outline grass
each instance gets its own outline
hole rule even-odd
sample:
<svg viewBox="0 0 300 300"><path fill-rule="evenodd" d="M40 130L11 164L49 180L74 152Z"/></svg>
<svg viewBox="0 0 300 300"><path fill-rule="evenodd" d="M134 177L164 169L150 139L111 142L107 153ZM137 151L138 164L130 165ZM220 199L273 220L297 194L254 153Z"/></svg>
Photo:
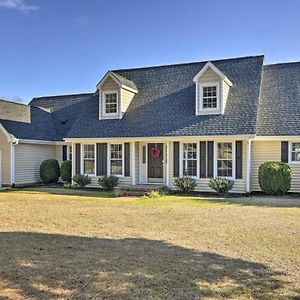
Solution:
<svg viewBox="0 0 300 300"><path fill-rule="evenodd" d="M223 198L166 196L153 199L131 198L112 198L110 193L89 191L60 190L51 189L33 189L27 190L0 192L0 299L186 299L300 299L300 257L299 253L300 239L300 198L281 198L271 197Z"/></svg>

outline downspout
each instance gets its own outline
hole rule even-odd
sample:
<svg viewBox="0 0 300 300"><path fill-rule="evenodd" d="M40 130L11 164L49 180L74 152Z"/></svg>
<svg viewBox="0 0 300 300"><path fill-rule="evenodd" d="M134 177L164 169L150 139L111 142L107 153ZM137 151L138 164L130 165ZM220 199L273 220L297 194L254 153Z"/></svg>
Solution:
<svg viewBox="0 0 300 300"><path fill-rule="evenodd" d="M251 152L252 144L253 139L249 139L247 145L247 174L246 189L246 193L249 194L251 193L251 172L252 156L251 158L252 150Z"/></svg>
<svg viewBox="0 0 300 300"><path fill-rule="evenodd" d="M11 142L11 186L14 187L15 185L15 146L19 144L19 140L15 138L13 138Z"/></svg>

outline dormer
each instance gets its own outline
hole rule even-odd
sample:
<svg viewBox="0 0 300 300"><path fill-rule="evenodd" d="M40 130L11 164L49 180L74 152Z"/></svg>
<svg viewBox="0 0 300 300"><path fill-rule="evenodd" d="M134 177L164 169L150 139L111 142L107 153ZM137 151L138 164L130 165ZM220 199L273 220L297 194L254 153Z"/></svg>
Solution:
<svg viewBox="0 0 300 300"><path fill-rule="evenodd" d="M130 80L114 72L110 71L102 78L102 80L97 84L97 88L99 92L99 120L112 119L122 119L122 118L134 96L138 91L135 84Z"/></svg>
<svg viewBox="0 0 300 300"><path fill-rule="evenodd" d="M195 109L196 115L204 115L219 114L223 114L225 110L227 99L230 87L232 86L232 82L227 78L225 74L218 69L213 63L207 62L203 68L196 75L193 80L196 85L196 107Z"/></svg>

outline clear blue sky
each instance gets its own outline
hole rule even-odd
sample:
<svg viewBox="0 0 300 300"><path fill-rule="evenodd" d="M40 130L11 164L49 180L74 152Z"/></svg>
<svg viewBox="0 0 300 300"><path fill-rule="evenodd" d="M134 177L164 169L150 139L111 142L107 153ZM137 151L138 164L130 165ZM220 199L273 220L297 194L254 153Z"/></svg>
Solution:
<svg viewBox="0 0 300 300"><path fill-rule="evenodd" d="M190 0L181 1L171 0L47 0L0 0L0 97L10 98L21 97L25 103L35 96L88 92L94 91L97 83L108 69L112 69L176 63L261 54L266 54L266 63L273 63L300 60L300 1L294 0L277 1L255 0L225 0Z"/></svg>

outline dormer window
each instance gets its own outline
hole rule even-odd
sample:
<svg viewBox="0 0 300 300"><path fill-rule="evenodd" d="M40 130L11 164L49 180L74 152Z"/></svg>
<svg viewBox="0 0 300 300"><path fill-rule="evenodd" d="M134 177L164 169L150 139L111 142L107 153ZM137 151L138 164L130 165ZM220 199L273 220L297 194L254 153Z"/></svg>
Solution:
<svg viewBox="0 0 300 300"><path fill-rule="evenodd" d="M138 91L136 86L134 82L115 72L109 71L96 86L99 92L99 120L118 119L122 119L122 118L130 104L135 95Z"/></svg>
<svg viewBox="0 0 300 300"><path fill-rule="evenodd" d="M230 87L232 86L232 82L213 64L209 61L196 75L193 80L196 85L196 104L195 111L196 115L224 114Z"/></svg>
<svg viewBox="0 0 300 300"><path fill-rule="evenodd" d="M114 115L118 114L118 93L114 91L115 92L103 92L103 109L104 115Z"/></svg>
<svg viewBox="0 0 300 300"><path fill-rule="evenodd" d="M219 99L218 101L219 89L219 84L217 83L213 84L201 84L200 87L201 90L200 95L200 100L201 98L200 105L200 110L206 110L213 109L217 109L219 105L218 106Z"/></svg>

